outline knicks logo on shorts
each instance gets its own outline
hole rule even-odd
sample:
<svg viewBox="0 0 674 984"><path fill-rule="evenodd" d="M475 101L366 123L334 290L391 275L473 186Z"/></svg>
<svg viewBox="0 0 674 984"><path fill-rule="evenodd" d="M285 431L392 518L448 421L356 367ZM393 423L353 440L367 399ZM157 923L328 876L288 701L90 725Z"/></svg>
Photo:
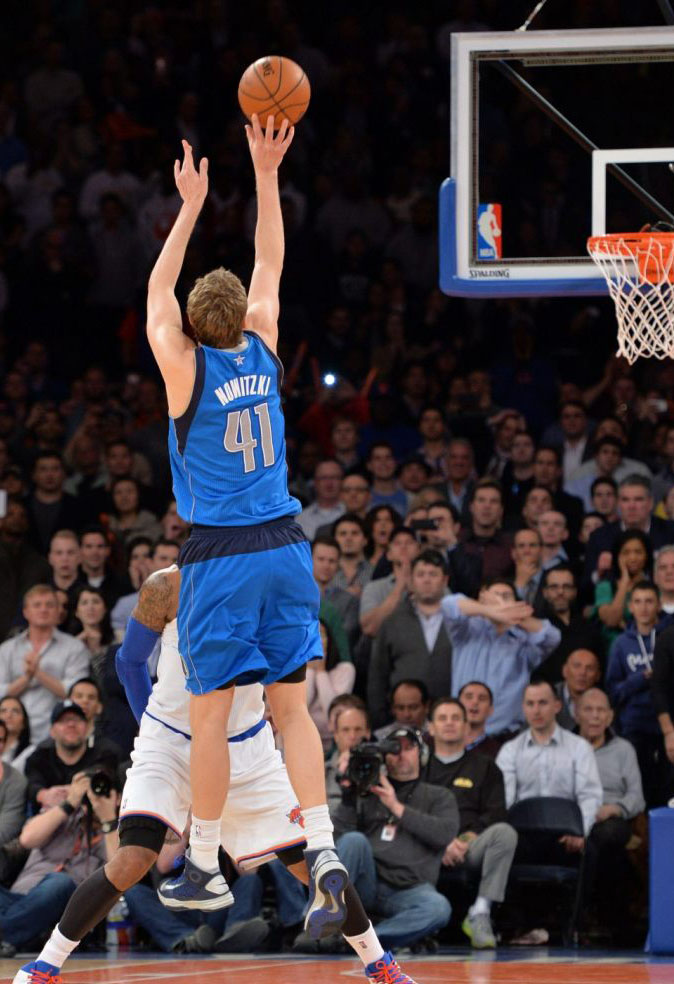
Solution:
<svg viewBox="0 0 674 984"><path fill-rule="evenodd" d="M299 805L297 805L290 810L286 815L290 822L294 824L298 824L304 829L304 821Z"/></svg>

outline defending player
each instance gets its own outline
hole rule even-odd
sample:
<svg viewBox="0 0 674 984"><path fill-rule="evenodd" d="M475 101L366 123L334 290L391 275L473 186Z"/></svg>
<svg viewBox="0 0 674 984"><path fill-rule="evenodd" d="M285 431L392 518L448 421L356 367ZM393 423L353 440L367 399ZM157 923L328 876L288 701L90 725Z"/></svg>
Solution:
<svg viewBox="0 0 674 984"><path fill-rule="evenodd" d="M199 279L188 297L187 315L199 345L195 346L182 329L182 317L174 291L189 240L208 191L207 161L195 169L190 145L183 140L184 160L175 164L175 180L184 203L151 275L148 292L148 338L166 385L170 418L169 447L178 513L194 527L178 561L183 572L178 627L191 701L192 752L191 765L193 815L189 855L184 875L162 892L164 900L194 901L213 908L219 895L225 905L228 889L217 868L220 819L230 778L227 748L223 740L236 684L264 682L275 723L282 735L288 771L305 819L311 895L325 911L344 915L343 892L347 872L337 860L326 801L321 741L305 704L305 662L322 656L318 625L319 594L312 575L309 544L294 519L301 505L288 494L283 414L279 400L282 368L276 355L279 283L283 264L284 240L277 171L295 132L285 121L275 137L270 120L264 133L256 117L246 131L256 178L258 215L255 238L255 263L248 295L237 277L220 268Z"/></svg>
<svg viewBox="0 0 674 984"><path fill-rule="evenodd" d="M153 574L144 584L116 664L140 728L122 797L119 831L120 846L111 861L79 886L39 957L16 972L13 984L55 984L64 962L87 932L108 913L122 893L140 881L154 863L166 838L179 837L187 819L190 804L189 773L190 742L188 701L177 643L176 613L181 576L177 566ZM242 868L253 868L276 855L302 882L309 880L302 854L304 835L291 818L297 817L296 800L264 713L261 685L238 687L230 717L232 783L221 829L222 845ZM415 984L383 950L354 888L347 883L345 937L359 955L373 984ZM152 688L146 663L161 633L161 646L157 682Z"/></svg>

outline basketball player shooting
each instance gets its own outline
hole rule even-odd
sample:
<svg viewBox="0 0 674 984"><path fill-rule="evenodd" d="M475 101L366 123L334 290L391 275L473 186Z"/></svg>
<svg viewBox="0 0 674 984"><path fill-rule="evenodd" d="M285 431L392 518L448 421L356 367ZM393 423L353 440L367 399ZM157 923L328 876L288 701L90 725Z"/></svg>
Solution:
<svg viewBox="0 0 674 984"><path fill-rule="evenodd" d="M304 817L314 932L320 937L323 918L333 931L343 922L346 871L336 856L326 800L321 740L306 707L305 664L322 655L318 623L319 593L313 578L309 545L295 518L302 506L288 494L284 428L280 397L282 367L277 356L279 288L284 252L284 236L278 185L278 169L295 133L285 120L275 136L271 116L264 132L255 116L245 129L256 178L258 216L255 237L255 262L248 296L240 280L228 270L216 269L197 280L187 300L187 315L198 344L184 334L175 289L189 240L208 192L208 163L203 158L197 171L189 144L183 140L184 160L175 164L175 181L184 203L149 279L147 336L166 385L169 414L169 451L178 512L193 528L180 556L179 648L185 664L186 686L190 693L192 818L189 855L183 875L161 889L164 902L191 903L211 909L231 903L231 894L217 864L220 821L229 785L229 757L225 735L236 684L264 683L275 723L283 738L287 768Z"/></svg>

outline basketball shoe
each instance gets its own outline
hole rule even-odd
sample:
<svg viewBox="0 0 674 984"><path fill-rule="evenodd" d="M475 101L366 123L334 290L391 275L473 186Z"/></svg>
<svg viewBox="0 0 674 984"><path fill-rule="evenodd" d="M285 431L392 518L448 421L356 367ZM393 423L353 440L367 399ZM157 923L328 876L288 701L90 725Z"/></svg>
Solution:
<svg viewBox="0 0 674 984"><path fill-rule="evenodd" d="M319 939L339 931L346 918L346 908L344 893L348 880L348 872L332 849L321 849L319 850L305 850L304 854L309 872L309 906L305 919L304 927L312 939Z"/></svg>
<svg viewBox="0 0 674 984"><path fill-rule="evenodd" d="M60 968L47 963L43 961L33 961L21 967L14 976L12 984L62 984L62 979L60 975Z"/></svg>
<svg viewBox="0 0 674 984"><path fill-rule="evenodd" d="M414 980L402 970L390 951L384 953L380 959L368 965L365 969L364 973L370 984L417 984Z"/></svg>
<svg viewBox="0 0 674 984"><path fill-rule="evenodd" d="M185 858L185 865L182 874L175 878L164 880L159 887L158 894L163 905L171 909L192 909L211 911L231 906L234 902L234 898L225 879L219 871L216 873L204 871L191 861L188 848Z"/></svg>

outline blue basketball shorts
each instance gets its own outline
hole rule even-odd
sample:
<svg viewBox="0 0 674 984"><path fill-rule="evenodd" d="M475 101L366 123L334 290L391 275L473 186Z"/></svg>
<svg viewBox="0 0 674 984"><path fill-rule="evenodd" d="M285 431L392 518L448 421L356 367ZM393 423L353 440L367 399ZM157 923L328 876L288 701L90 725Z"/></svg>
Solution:
<svg viewBox="0 0 674 984"><path fill-rule="evenodd" d="M181 581L178 617L179 647L186 671L186 685L189 692L198 695L210 692L226 684L274 683L309 661L323 656L318 619L320 592L314 579L310 546L302 530L292 517L284 517L264 524L246 527L195 527L180 552Z"/></svg>

